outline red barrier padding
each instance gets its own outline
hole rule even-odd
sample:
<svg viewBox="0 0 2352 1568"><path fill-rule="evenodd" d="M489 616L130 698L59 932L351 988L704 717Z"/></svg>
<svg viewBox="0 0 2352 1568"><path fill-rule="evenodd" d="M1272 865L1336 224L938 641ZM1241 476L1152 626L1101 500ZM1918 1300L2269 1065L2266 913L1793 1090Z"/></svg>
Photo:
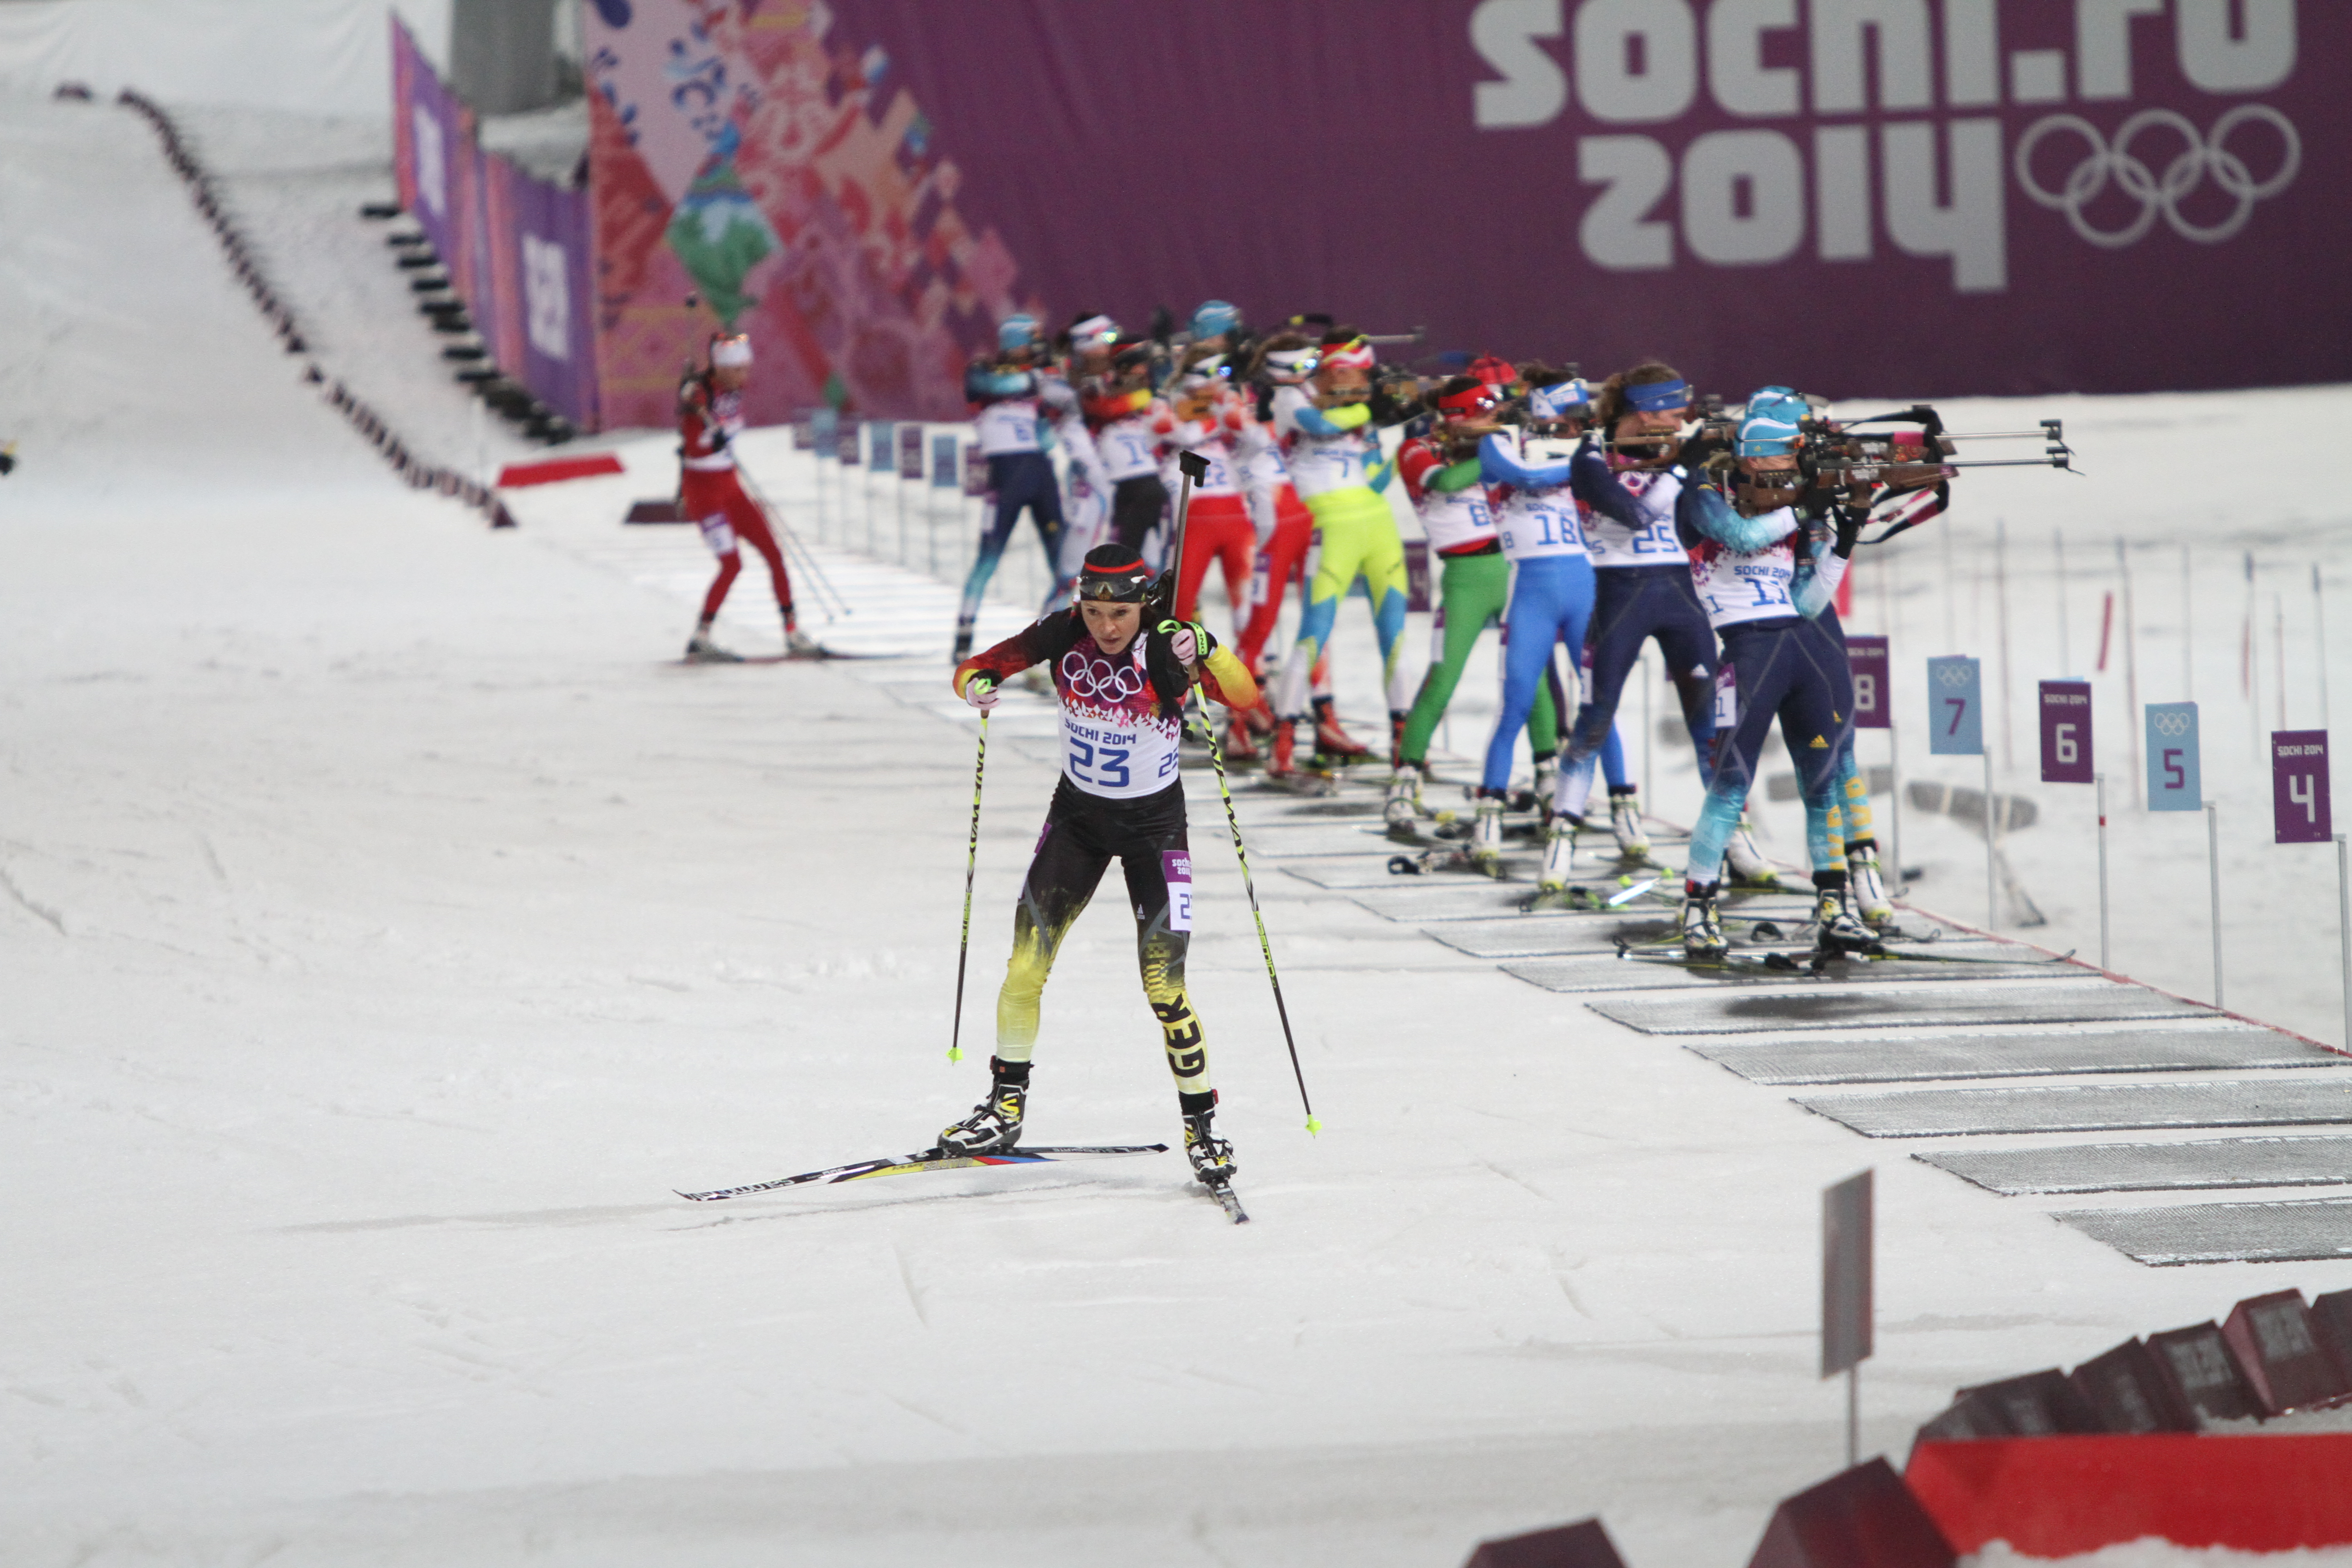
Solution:
<svg viewBox="0 0 2352 1568"><path fill-rule="evenodd" d="M2265 1552L2352 1542L2352 1433L2291 1436L2066 1436L1917 1445L1903 1479L1958 1552L1973 1553L1993 1540L2005 1540L2019 1552L2045 1559L2070 1556L2153 1535L2179 1545Z"/></svg>
<svg viewBox="0 0 2352 1568"><path fill-rule="evenodd" d="M1600 1520L1593 1518L1568 1525L1484 1542L1474 1551L1464 1568L1625 1568Z"/></svg>
<svg viewBox="0 0 2352 1568"><path fill-rule="evenodd" d="M1780 1502L1752 1558L1748 1568L1953 1568L1956 1553L1933 1520L1884 1458L1879 1457Z"/></svg>
<svg viewBox="0 0 2352 1568"><path fill-rule="evenodd" d="M498 482L499 488L517 488L624 472L624 466L616 457L608 453L584 457L559 458L536 462L507 465L501 470Z"/></svg>

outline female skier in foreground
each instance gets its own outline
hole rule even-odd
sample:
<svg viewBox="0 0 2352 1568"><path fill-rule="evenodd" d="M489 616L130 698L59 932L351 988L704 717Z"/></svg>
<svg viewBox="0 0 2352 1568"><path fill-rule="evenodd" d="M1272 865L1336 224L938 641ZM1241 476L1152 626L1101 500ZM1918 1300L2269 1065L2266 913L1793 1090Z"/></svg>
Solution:
<svg viewBox="0 0 2352 1568"><path fill-rule="evenodd" d="M1049 665L1062 719L1061 774L1017 904L1013 954L999 1001L992 1089L970 1116L942 1131L938 1147L958 1154L1012 1148L1021 1135L1042 994L1060 941L1090 899L1113 858L1121 861L1137 931L1144 994L1160 1025L1183 1119L1185 1148L1197 1177L1213 1188L1229 1182L1235 1170L1231 1145L1211 1125L1217 1097L1211 1084L1202 1027L1185 993L1184 964L1192 925L1191 866L1178 750L1183 705L1193 684L1237 712L1257 702L1256 684L1237 658L1196 624L1143 625L1152 575L1133 548L1111 542L1090 552L1078 576L1076 606L1052 614L959 665L952 680L959 696L984 713L1005 679L1040 662Z"/></svg>

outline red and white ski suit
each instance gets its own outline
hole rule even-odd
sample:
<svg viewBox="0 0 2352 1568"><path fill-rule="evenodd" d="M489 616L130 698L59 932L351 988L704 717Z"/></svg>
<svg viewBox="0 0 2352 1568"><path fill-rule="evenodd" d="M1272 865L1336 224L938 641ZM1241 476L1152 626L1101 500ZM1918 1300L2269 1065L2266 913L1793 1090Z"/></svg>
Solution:
<svg viewBox="0 0 2352 1568"><path fill-rule="evenodd" d="M715 618L742 566L737 541L748 542L765 561L772 574L777 603L790 626L793 619L793 592L782 553L764 514L741 486L730 444L745 426L740 392L717 390L707 374L689 379L681 388L679 401L681 477L680 506L684 515L697 525L720 567L705 598L700 617L707 624Z"/></svg>

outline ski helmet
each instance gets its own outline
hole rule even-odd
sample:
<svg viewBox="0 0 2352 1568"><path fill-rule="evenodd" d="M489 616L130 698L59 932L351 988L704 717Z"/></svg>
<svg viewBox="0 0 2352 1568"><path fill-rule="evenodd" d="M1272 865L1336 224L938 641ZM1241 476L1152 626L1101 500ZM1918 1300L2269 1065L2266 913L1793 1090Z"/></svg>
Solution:
<svg viewBox="0 0 2352 1568"><path fill-rule="evenodd" d="M1151 574L1139 554L1130 547L1116 543L1105 543L1087 552L1075 590L1079 600L1139 604L1145 599L1151 583Z"/></svg>
<svg viewBox="0 0 2352 1568"><path fill-rule="evenodd" d="M1466 374L1499 389L1507 388L1520 378L1518 371L1511 363L1497 356L1488 354L1480 356L1467 365Z"/></svg>

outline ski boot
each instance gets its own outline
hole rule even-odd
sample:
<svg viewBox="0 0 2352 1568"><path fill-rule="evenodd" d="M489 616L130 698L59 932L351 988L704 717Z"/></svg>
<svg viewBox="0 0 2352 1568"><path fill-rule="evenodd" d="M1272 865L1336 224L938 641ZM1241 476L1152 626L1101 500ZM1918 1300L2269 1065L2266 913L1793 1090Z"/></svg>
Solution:
<svg viewBox="0 0 2352 1568"><path fill-rule="evenodd" d="M1749 819L1743 814L1727 847L1726 860L1733 886L1748 889L1777 889L1784 885L1776 870L1755 844Z"/></svg>
<svg viewBox="0 0 2352 1568"><path fill-rule="evenodd" d="M1553 815L1558 776L1557 761L1552 755L1536 759L1532 789L1533 804L1542 822L1549 825Z"/></svg>
<svg viewBox="0 0 2352 1568"><path fill-rule="evenodd" d="M1475 816L1469 858L1476 869L1491 877L1501 877L1503 848L1502 819L1504 802L1499 794L1491 794L1482 791L1475 803Z"/></svg>
<svg viewBox="0 0 2352 1568"><path fill-rule="evenodd" d="M1242 711L1240 717L1253 736L1264 737L1271 736L1277 722L1269 702L1263 693L1271 677L1262 675L1258 678L1261 692L1259 701L1250 708Z"/></svg>
<svg viewBox="0 0 2352 1568"><path fill-rule="evenodd" d="M1270 780L1288 782L1296 781L1300 773L1295 758L1296 729L1294 722L1278 720L1272 732L1271 755L1265 769L1265 776Z"/></svg>
<svg viewBox="0 0 2352 1568"><path fill-rule="evenodd" d="M1232 763L1252 763L1261 760L1261 753L1256 744L1245 715L1235 715L1229 723L1222 743L1223 759Z"/></svg>
<svg viewBox="0 0 2352 1568"><path fill-rule="evenodd" d="M1421 812L1422 772L1415 764L1404 763L1395 769L1391 779L1383 811L1384 822L1391 837L1409 841L1418 839L1416 821Z"/></svg>
<svg viewBox="0 0 2352 1568"><path fill-rule="evenodd" d="M685 658L688 662L702 663L742 662L741 657L717 644L711 635L709 623L702 623L697 626L685 651Z"/></svg>
<svg viewBox="0 0 2352 1568"><path fill-rule="evenodd" d="M1316 721L1315 733L1315 755L1334 765L1353 763L1370 755L1370 749L1349 736L1337 719L1332 698L1315 698L1313 702Z"/></svg>
<svg viewBox="0 0 2352 1568"><path fill-rule="evenodd" d="M1646 831L1637 793L1633 787L1628 787L1621 793L1615 789L1610 792L1611 824L1622 858L1628 859L1645 858L1653 847Z"/></svg>
<svg viewBox="0 0 2352 1568"><path fill-rule="evenodd" d="M1576 834L1580 823L1564 813L1551 817L1546 831L1544 858L1538 877L1538 894L1558 895L1566 893L1571 868Z"/></svg>
<svg viewBox="0 0 2352 1568"><path fill-rule="evenodd" d="M1679 931L1686 958L1706 961L1721 960L1729 949L1721 926L1717 907L1717 884L1703 886L1686 881L1685 901L1679 913Z"/></svg>
<svg viewBox="0 0 2352 1568"><path fill-rule="evenodd" d="M1817 887L1813 919L1817 929L1816 955L1824 957L1879 951L1878 935L1858 919L1848 906L1848 896L1843 877L1832 884Z"/></svg>
<svg viewBox="0 0 2352 1568"><path fill-rule="evenodd" d="M824 657L824 650L817 641L788 621L785 631L785 650L788 658L813 658Z"/></svg>
<svg viewBox="0 0 2352 1568"><path fill-rule="evenodd" d="M1849 886L1855 910L1865 923L1882 931L1892 929L1897 921L1895 909L1887 894L1874 845L1857 850L1849 847Z"/></svg>
<svg viewBox="0 0 2352 1568"><path fill-rule="evenodd" d="M1183 1095L1179 1098L1187 1102L1202 1097L1211 1101L1206 1109L1183 1114L1184 1149L1195 1176L1204 1185L1214 1189L1228 1184L1238 1171L1231 1142L1216 1136L1213 1125L1214 1101L1213 1093L1200 1097Z"/></svg>
<svg viewBox="0 0 2352 1568"><path fill-rule="evenodd" d="M967 1118L941 1131L936 1147L943 1154L961 1155L1012 1149L1021 1137L1030 1063L1009 1064L992 1057L992 1085L988 1095Z"/></svg>

